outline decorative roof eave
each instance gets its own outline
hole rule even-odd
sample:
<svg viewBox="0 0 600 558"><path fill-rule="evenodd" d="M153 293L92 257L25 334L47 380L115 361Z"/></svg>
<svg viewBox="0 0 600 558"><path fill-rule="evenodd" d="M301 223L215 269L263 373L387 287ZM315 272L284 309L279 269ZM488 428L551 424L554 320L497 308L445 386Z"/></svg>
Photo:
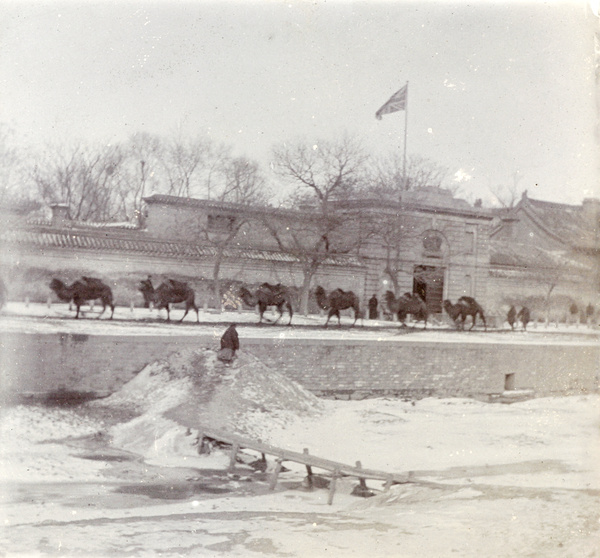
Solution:
<svg viewBox="0 0 600 558"><path fill-rule="evenodd" d="M53 223L51 219L43 218L35 218L33 219L29 219L22 225L26 227L50 228L54 230L61 228L69 230L75 229L80 230L99 230L97 229L116 231L123 230L121 231L141 230L140 224L129 222L97 222L73 220L67 220L62 227L58 227Z"/></svg>
<svg viewBox="0 0 600 558"><path fill-rule="evenodd" d="M59 229L47 230L15 229L0 233L0 243L27 246L38 248L51 248L75 250L88 250L135 253L155 257L200 259L215 256L217 252L216 248L212 246L183 242L149 239L138 236L132 237L110 235L88 234L79 230ZM243 259L295 263L300 263L300 259L295 255L277 251L253 248L232 247L224 249L223 258L235 260ZM332 254L323 261L323 265L354 267L364 267L359 259L352 255Z"/></svg>

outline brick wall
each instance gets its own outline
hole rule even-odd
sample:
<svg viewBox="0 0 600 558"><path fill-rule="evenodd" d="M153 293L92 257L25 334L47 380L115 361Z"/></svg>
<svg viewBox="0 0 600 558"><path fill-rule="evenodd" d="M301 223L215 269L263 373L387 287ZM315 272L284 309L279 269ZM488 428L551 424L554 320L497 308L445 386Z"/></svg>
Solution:
<svg viewBox="0 0 600 558"><path fill-rule="evenodd" d="M555 346L526 344L426 343L397 340L388 341L296 340L249 338L242 334L243 349L253 353L269 365L319 395L328 397L357 398L376 396L420 397L425 396L478 396L503 393L507 375L512 374L513 390L532 389L537 396L598 391L600 371L600 348L596 345L565 345ZM1 392L7 396L68 390L106 394L116 391L146 365L179 349L190 347L217 347L217 339L207 336L133 336L3 333L3 343L0 354L3 371L0 384Z"/></svg>

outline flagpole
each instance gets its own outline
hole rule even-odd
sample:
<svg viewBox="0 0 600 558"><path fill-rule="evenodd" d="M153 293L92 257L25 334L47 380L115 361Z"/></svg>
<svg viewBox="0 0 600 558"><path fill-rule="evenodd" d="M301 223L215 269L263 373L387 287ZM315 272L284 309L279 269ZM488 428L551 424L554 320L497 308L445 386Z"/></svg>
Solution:
<svg viewBox="0 0 600 558"><path fill-rule="evenodd" d="M407 131L408 115L407 117L408 111L408 80L405 87L406 94L405 99L405 120L404 139L404 143L403 166L403 177L405 185L405 189L408 186L407 181L406 173L407 149Z"/></svg>

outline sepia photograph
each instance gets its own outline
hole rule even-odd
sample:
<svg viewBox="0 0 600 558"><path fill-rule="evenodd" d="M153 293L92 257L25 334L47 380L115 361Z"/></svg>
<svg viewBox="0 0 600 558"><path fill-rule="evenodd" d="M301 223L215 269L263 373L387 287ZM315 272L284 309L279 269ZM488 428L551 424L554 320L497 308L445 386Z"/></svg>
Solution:
<svg viewBox="0 0 600 558"><path fill-rule="evenodd" d="M0 556L8 558L66 557L383 558L600 558L600 0L6 0L0 6Z"/></svg>

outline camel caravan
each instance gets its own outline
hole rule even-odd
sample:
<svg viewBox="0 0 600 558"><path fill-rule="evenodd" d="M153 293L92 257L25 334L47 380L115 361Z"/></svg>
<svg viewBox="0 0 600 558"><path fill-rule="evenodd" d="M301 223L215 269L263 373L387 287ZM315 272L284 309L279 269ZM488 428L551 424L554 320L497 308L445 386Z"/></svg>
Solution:
<svg viewBox="0 0 600 558"><path fill-rule="evenodd" d="M287 325L291 325L294 314L294 296L291 289L281 284L272 284L264 282L254 289L241 285L237 292L239 299L247 306L256 308L259 315L258 324L269 323L278 324L286 311L289 317ZM194 290L188 283L168 278L155 287L151 276L139 282L138 291L142 294L145 308L167 311L166 321L170 323L172 304L183 304L184 312L179 322L183 321L192 309L196 314L196 323L200 322L199 308L195 301L196 295ZM84 276L69 285L57 278L51 279L50 288L60 301L75 305L75 319L85 314L81 309L88 302L92 307L95 301L101 301L102 309L97 318L101 317L108 307L111 311L109 319L113 318L115 306L111 288L100 279ZM345 291L339 288L327 292L322 286L317 286L311 293L319 309L328 313L323 327L328 327L331 319L337 317L338 327L342 327L341 314L344 310L352 311L354 320L350 327L355 326L358 320L365 316L361 310L359 297L353 291ZM423 322L423 329L426 329L430 313L424 300L417 294L407 292L398 297L389 289L383 296L390 316L395 316L402 328L408 328L407 320L409 316L414 323ZM442 306L457 330L464 331L470 317L469 332L475 327L479 318L486 332L488 327L483 307L473 297L463 296L454 304L449 300L444 300ZM529 308L523 307L518 313L513 305L507 315L507 322L513 331L520 321L524 331L531 320ZM277 309L278 315L273 321L264 315L269 308ZM6 288L2 285L0 292L2 305L6 299Z"/></svg>

